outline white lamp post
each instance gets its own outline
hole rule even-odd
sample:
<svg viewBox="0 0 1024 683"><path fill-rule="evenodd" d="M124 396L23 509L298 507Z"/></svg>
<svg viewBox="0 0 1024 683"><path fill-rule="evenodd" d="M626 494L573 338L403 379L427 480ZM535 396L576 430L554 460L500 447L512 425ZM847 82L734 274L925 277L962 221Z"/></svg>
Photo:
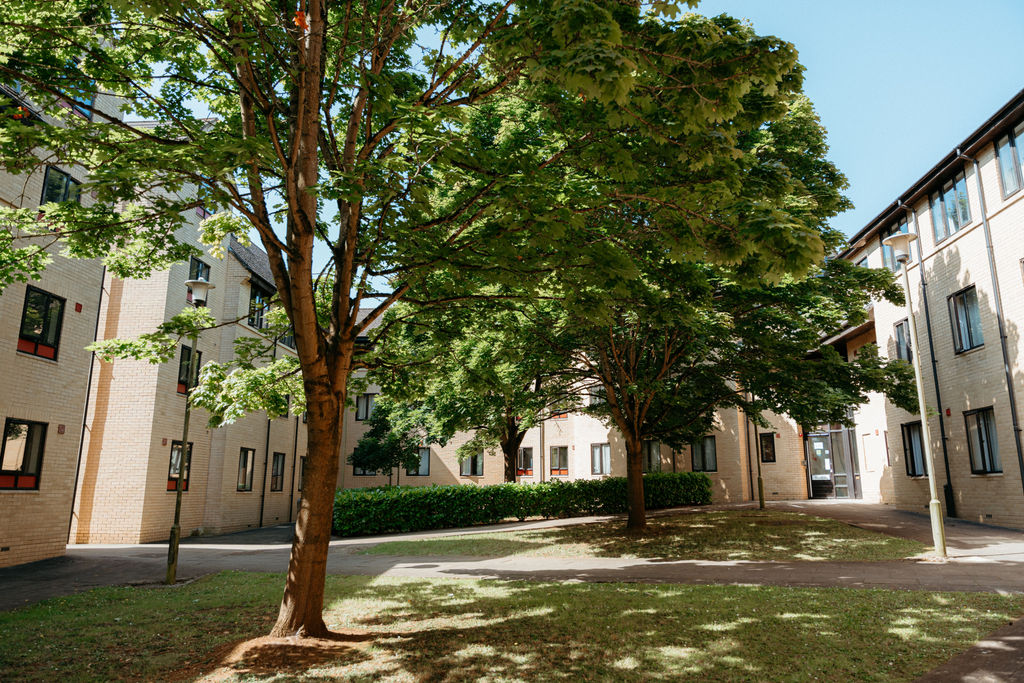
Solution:
<svg viewBox="0 0 1024 683"><path fill-rule="evenodd" d="M191 452L188 446L188 439L190 416L190 402L192 387L197 383L198 359L197 341L199 334L193 334L190 338L192 344L185 388L185 408L183 426L182 444L179 453L174 519L170 532L166 583L173 585L176 581L176 575L180 535L180 517L184 476L187 465L190 469L190 458ZM197 308L206 306L209 291L215 287L204 279L186 280L185 285L192 290L192 305Z"/></svg>
<svg viewBox="0 0 1024 683"><path fill-rule="evenodd" d="M907 266L910 260L910 246L918 237L915 232L893 234L883 240L883 244L891 248L896 262L900 264L903 277L903 285L910 332L911 358L915 376L919 407L922 424L922 444L926 465L930 496L929 509L934 549L939 558L946 558L947 554L941 504L938 500L934 466L930 441L930 435L921 368L918 352L919 348Z"/></svg>

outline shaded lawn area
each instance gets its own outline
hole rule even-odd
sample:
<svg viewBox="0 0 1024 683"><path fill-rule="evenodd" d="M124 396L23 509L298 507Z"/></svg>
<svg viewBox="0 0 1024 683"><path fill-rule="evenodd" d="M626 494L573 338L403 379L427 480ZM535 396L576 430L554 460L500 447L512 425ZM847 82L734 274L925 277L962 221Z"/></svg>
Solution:
<svg viewBox="0 0 1024 683"><path fill-rule="evenodd" d="M331 627L360 633L324 652L293 645L261 645L233 665L223 666L233 641L264 635L274 622L283 576L230 572L173 588L104 588L0 614L0 666L6 680L193 680L216 670L215 680L317 680L338 678L362 680L658 680L909 680L941 663L1022 612L1024 597L991 594L737 586L703 586L624 584L573 584L381 577L327 577L326 621Z"/></svg>
<svg viewBox="0 0 1024 683"><path fill-rule="evenodd" d="M362 554L419 555L507 556L512 555L539 556L645 558L721 561L738 560L761 561L880 561L901 559L922 553L930 548L921 543L851 526L840 521L785 511L738 510L734 511L704 511L648 519L648 532L640 537L626 535L622 521L615 521L544 529L460 535L442 538L382 543L363 550Z"/></svg>

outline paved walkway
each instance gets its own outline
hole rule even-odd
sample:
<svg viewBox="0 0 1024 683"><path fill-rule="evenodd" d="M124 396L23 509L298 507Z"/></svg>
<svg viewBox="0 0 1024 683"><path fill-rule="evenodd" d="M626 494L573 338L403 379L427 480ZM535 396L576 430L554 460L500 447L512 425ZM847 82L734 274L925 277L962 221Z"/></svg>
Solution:
<svg viewBox="0 0 1024 683"><path fill-rule="evenodd" d="M659 582L701 584L737 584L1003 592L1024 593L1024 532L949 519L945 520L950 559L944 563L926 559L888 562L752 562L670 561L645 559L536 557L410 557L355 554L361 549L381 542L518 529L548 528L610 519L606 516L506 524L444 531L332 540L327 571L332 574L600 582ZM71 545L63 557L0 570L0 611L46 599L107 585L153 584L162 581L166 567L166 544L135 545ZM216 537L184 539L180 550L178 576L185 580L224 570L283 572L287 569L292 527L282 526ZM1024 622L1022 618L953 660L925 680L1003 681L1024 679ZM806 501L770 504L771 508L793 510L834 518L869 529L931 544L928 516L879 505ZM746 508L750 504L715 507Z"/></svg>

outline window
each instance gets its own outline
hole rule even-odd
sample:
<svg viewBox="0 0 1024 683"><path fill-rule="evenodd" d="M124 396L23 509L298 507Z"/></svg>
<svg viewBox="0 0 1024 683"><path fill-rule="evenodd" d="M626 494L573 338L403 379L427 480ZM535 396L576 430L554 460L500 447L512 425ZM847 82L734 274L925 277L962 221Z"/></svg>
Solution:
<svg viewBox="0 0 1024 683"><path fill-rule="evenodd" d="M759 434L759 440L760 458L762 463L776 463L776 457L775 434L771 432L769 433L763 433Z"/></svg>
<svg viewBox="0 0 1024 683"><path fill-rule="evenodd" d="M172 441L166 490L171 491L176 490L178 478L181 472L181 457L182 441ZM182 486L182 491L188 491L189 487L190 469L191 459L193 451L193 442L189 442L186 455L184 469L184 475Z"/></svg>
<svg viewBox="0 0 1024 683"><path fill-rule="evenodd" d="M67 101L64 105L71 109L75 114L90 121L93 117L90 110L95 100L95 81L87 76L79 70L77 76L79 83L71 83L57 89L66 97ZM80 59L68 61L67 66L77 68L82 64Z"/></svg>
<svg viewBox="0 0 1024 683"><path fill-rule="evenodd" d="M300 456L299 477L297 490L301 492L303 490L305 470L307 457L305 456Z"/></svg>
<svg viewBox="0 0 1024 683"><path fill-rule="evenodd" d="M950 313L953 330L955 352L959 353L982 346L984 343L980 318L980 312L975 285L971 286L953 295L949 298Z"/></svg>
<svg viewBox="0 0 1024 683"><path fill-rule="evenodd" d="M255 459L255 449L242 447L240 451L238 471L238 475L236 491L251 491L252 487Z"/></svg>
<svg viewBox="0 0 1024 683"><path fill-rule="evenodd" d="M294 329L290 326L287 331L278 340L281 344L290 348L295 349Z"/></svg>
<svg viewBox="0 0 1024 683"><path fill-rule="evenodd" d="M375 402L375 398L377 394L369 393L364 393L356 398L356 421L363 421L368 420L372 414Z"/></svg>
<svg viewBox="0 0 1024 683"><path fill-rule="evenodd" d="M65 300L44 291L27 286L25 300L17 347L18 351L50 359L56 360L61 331Z"/></svg>
<svg viewBox="0 0 1024 683"><path fill-rule="evenodd" d="M897 358L908 362L912 362L912 353L909 324L908 318L895 324L894 329L894 333L896 344L896 354Z"/></svg>
<svg viewBox="0 0 1024 683"><path fill-rule="evenodd" d="M1021 169L1024 165L1024 151L1021 138L1024 137L1024 121L1014 129L1013 134L1008 134L997 140L996 145L1002 191L1004 198L1014 193L1024 185L1024 174Z"/></svg>
<svg viewBox="0 0 1024 683"><path fill-rule="evenodd" d="M210 281L210 266L199 259L191 256L189 274L188 280L198 280L200 279ZM192 291L191 287L187 287L186 300L192 303Z"/></svg>
<svg viewBox="0 0 1024 683"><path fill-rule="evenodd" d="M998 445L995 428L994 411L992 407L964 412L966 422L971 468L972 474L981 474L998 473L1002 471L998 453Z"/></svg>
<svg viewBox="0 0 1024 683"><path fill-rule="evenodd" d="M7 418L5 422L5 431L3 443L0 449L0 489L13 489L38 490L47 424L38 422Z"/></svg>
<svg viewBox="0 0 1024 683"><path fill-rule="evenodd" d="M600 444L592 444L591 448L592 460L592 473L596 475L602 474L605 475L610 474L610 444L606 443Z"/></svg>
<svg viewBox="0 0 1024 683"><path fill-rule="evenodd" d="M659 441L653 440L644 440L642 444L642 464L644 473L657 472L661 472L661 445Z"/></svg>
<svg viewBox="0 0 1024 683"><path fill-rule="evenodd" d="M430 447L419 447L418 450L419 462L417 468L413 469L407 469L406 472L408 476L429 476L430 454Z"/></svg>
<svg viewBox="0 0 1024 683"><path fill-rule="evenodd" d="M248 323L251 327L258 329L264 329L267 325L265 315L270 300L272 296L272 292L259 286L254 281L250 281L250 299Z"/></svg>
<svg viewBox="0 0 1024 683"><path fill-rule="evenodd" d="M74 202L80 202L80 183L74 179L68 174L52 166L48 166L45 173L43 191L40 204L44 204L52 202L56 203L69 201Z"/></svg>
<svg viewBox="0 0 1024 683"><path fill-rule="evenodd" d="M894 272L898 272L900 265L895 259L894 251L891 247L882 243L882 256L884 266ZM881 232L880 237L882 240L894 234L901 233L907 233L909 229L907 219L903 218L896 224Z"/></svg>
<svg viewBox="0 0 1024 683"><path fill-rule="evenodd" d="M353 476L372 476L376 474L376 472L365 468L353 465Z"/></svg>
<svg viewBox="0 0 1024 683"><path fill-rule="evenodd" d="M907 477L920 477L927 475L927 470L923 447L922 432L922 423L919 421L901 425Z"/></svg>
<svg viewBox="0 0 1024 683"><path fill-rule="evenodd" d="M550 474L558 476L568 476L568 446L552 446L550 449Z"/></svg>
<svg viewBox="0 0 1024 683"><path fill-rule="evenodd" d="M863 268L869 267L868 263L868 259L866 256L862 258L856 263L857 268L858 267L865 267Z"/></svg>
<svg viewBox="0 0 1024 683"><path fill-rule="evenodd" d="M553 409L550 415L550 419L555 420L567 419L568 415L568 411L561 409Z"/></svg>
<svg viewBox="0 0 1024 683"><path fill-rule="evenodd" d="M285 454L280 452L273 453L270 491L282 491L283 487L285 460Z"/></svg>
<svg viewBox="0 0 1024 683"><path fill-rule="evenodd" d="M533 447L519 448L517 459L517 475L522 476L533 476Z"/></svg>
<svg viewBox="0 0 1024 683"><path fill-rule="evenodd" d="M693 443L691 447L692 457L692 470L696 472L713 472L717 471L717 464L716 443L714 435L708 435Z"/></svg>
<svg viewBox="0 0 1024 683"><path fill-rule="evenodd" d="M460 464L460 476L483 476L483 453L479 453L477 454L463 459Z"/></svg>
<svg viewBox="0 0 1024 683"><path fill-rule="evenodd" d="M952 179L943 184L941 191L932 193L930 197L930 205L935 241L939 242L958 231L971 222L970 209L964 172L960 172Z"/></svg>
<svg viewBox="0 0 1024 683"><path fill-rule="evenodd" d="M191 362L192 348L183 344L181 347L181 352L179 360L179 366L177 384L177 392L180 394L186 394L189 389L193 388L195 384L189 376L189 367ZM197 368L202 365L202 352L197 350Z"/></svg>

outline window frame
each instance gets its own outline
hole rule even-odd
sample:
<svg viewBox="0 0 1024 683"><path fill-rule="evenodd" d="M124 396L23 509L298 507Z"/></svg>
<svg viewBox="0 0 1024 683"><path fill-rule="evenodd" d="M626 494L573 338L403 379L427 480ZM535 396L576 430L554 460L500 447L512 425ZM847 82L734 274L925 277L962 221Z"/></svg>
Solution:
<svg viewBox="0 0 1024 683"><path fill-rule="evenodd" d="M192 255L189 262L189 269L188 280L194 280L203 279L210 282L211 266L204 261ZM193 301L192 287L186 287L186 301L190 303ZM205 274L205 277L201 277Z"/></svg>
<svg viewBox="0 0 1024 683"><path fill-rule="evenodd" d="M59 356L59 350L63 326L63 320L66 309L66 299L28 284L26 288L21 319L18 330L17 351L23 353L50 360L57 361ZM25 333L24 329L30 296L33 292L45 296L45 301L43 321L43 330L38 336ZM49 319L47 315L52 301L59 302L60 310L57 320L53 344L47 344L40 341L46 338L47 323ZM40 347L50 350L52 355L39 352Z"/></svg>
<svg viewBox="0 0 1024 683"><path fill-rule="evenodd" d="M191 358L192 348L184 344L180 345L179 363L177 383L177 393L180 395L186 395L190 389L194 388L195 384L191 384L193 378L188 376L189 363ZM202 367L202 351L197 349L197 371ZM185 361L185 353L187 349L189 356L189 361ZM198 371L197 376L194 380L198 380ZM185 381L181 381L184 377Z"/></svg>
<svg viewBox="0 0 1024 683"><path fill-rule="evenodd" d="M691 470L695 472L717 472L717 445L716 438L714 434L702 436L700 441L691 442ZM709 438L714 446L714 451L713 456L714 460L713 467L708 467L706 444ZM700 453L700 467L698 467L698 460L697 456L698 450Z"/></svg>
<svg viewBox="0 0 1024 683"><path fill-rule="evenodd" d="M592 475L611 475L610 443L605 442L601 443L591 443L591 465ZM598 459L598 451L601 455Z"/></svg>
<svg viewBox="0 0 1024 683"><path fill-rule="evenodd" d="M644 439L642 442L642 473L661 472L661 441L652 439ZM657 469L651 468L651 454L652 446L657 444Z"/></svg>
<svg viewBox="0 0 1024 683"><path fill-rule="evenodd" d="M924 450L924 438L923 425L921 420L901 424L901 434L904 456L905 466L905 470L908 477L913 478L926 477L928 473L928 465ZM914 442L909 437L915 429L916 431L920 446L920 462L917 462L912 456L912 449L911 444Z"/></svg>
<svg viewBox="0 0 1024 683"><path fill-rule="evenodd" d="M993 143L996 157L997 171L999 178L1002 199L1004 200L1020 191L1024 186L1024 168L1022 168L1022 158L1024 158L1024 151L1019 147L1020 138L1024 133L1024 122L1020 122L1015 128L1010 130L1004 135L995 139ZM1007 193L1003 172L1003 154L1000 150L1001 142L1005 138L1011 169L1018 186Z"/></svg>
<svg viewBox="0 0 1024 683"><path fill-rule="evenodd" d="M431 452L429 446L418 446L418 455L420 459L419 467L414 471L406 468L406 475L413 477L430 476L430 466ZM424 461L426 464L426 470L424 473L423 469Z"/></svg>
<svg viewBox="0 0 1024 683"><path fill-rule="evenodd" d="M988 406L964 412L966 436L971 474L978 475L999 474L1003 472L998 450L998 438L996 434L996 428L994 410L994 406ZM991 431L983 436L991 437L991 443L984 453L980 454L981 467L976 469L974 447L971 436L971 419L974 418L977 426L979 437L983 432L981 419L983 415L988 422L987 427ZM984 446L988 443L982 440L979 445Z"/></svg>
<svg viewBox="0 0 1024 683"><path fill-rule="evenodd" d="M284 470L286 454L282 452L273 452L272 459L272 465L270 481L270 492L276 492L283 491Z"/></svg>
<svg viewBox="0 0 1024 683"><path fill-rule="evenodd" d="M568 445L551 445L549 448L549 472L550 476L569 476L568 454L569 450ZM564 449L564 453L565 459L564 463L565 467L555 467L555 453L556 449ZM561 453L559 456L559 463L561 466Z"/></svg>
<svg viewBox="0 0 1024 683"><path fill-rule="evenodd" d="M41 475L45 452L48 423L11 417L7 417L4 422L4 435L0 443L0 491L17 490L27 491L40 489ZM24 425L30 429L26 437L26 452L28 448L28 439L33 427L38 428L40 443L38 447L39 453L34 474L25 471L25 462L23 458L22 467L18 470L6 470L2 469L8 443L7 433L12 423Z"/></svg>
<svg viewBox="0 0 1024 683"><path fill-rule="evenodd" d="M894 337L896 348L896 359L912 362L912 355L913 351L912 347L909 323L909 318L904 318L894 324ZM903 328L904 343L901 352L900 331Z"/></svg>
<svg viewBox="0 0 1024 683"><path fill-rule="evenodd" d="M938 244L970 225L973 219L969 199L970 195L967 186L965 169L961 169L938 184L938 189L928 193L929 212L932 223L934 242ZM962 218L959 211L959 204L954 210L956 225L951 227L949 223L949 208L946 204L946 196L951 191L955 199L959 192L958 187L962 181L963 189L968 214L966 220ZM939 210L938 214L941 218L941 224L936 219L936 206Z"/></svg>
<svg viewBox="0 0 1024 683"><path fill-rule="evenodd" d="M266 329L268 325L266 319L266 314L269 309L269 303L275 293L260 284L250 277L250 289L249 312L247 320L247 324L251 327L258 330Z"/></svg>
<svg viewBox="0 0 1024 683"><path fill-rule="evenodd" d="M356 397L355 412L355 420L360 422L368 420L372 415L376 399L379 393L369 392L364 392Z"/></svg>
<svg viewBox="0 0 1024 683"><path fill-rule="evenodd" d="M899 233L905 234L909 232L909 222L906 217L902 217L894 224L879 233L879 238L881 245L882 259L884 267L895 273L900 272L901 264L895 260L895 254L892 248L884 243L885 239L890 236ZM911 254L911 263L913 260L913 255Z"/></svg>
<svg viewBox="0 0 1024 683"><path fill-rule="evenodd" d="M75 203L81 203L81 182L77 180L68 172L62 170L53 165L47 165L44 174L43 185L40 197L39 205L41 206L54 200L47 200L46 195L49 184L51 173L62 175L63 185L60 199L53 202L58 203L71 201ZM71 192L74 187L74 193Z"/></svg>
<svg viewBox="0 0 1024 683"><path fill-rule="evenodd" d="M533 447L520 447L517 453L516 468L517 476L533 476ZM528 464L524 456L528 451Z"/></svg>
<svg viewBox="0 0 1024 683"><path fill-rule="evenodd" d="M166 491L176 491L178 476L173 474L175 460L174 455L176 447L180 450L182 443L180 440L172 440L170 449L167 480ZM185 492L189 491L191 461L194 450L194 442L189 441L185 455L184 472L184 480L182 486L182 491ZM179 470L181 466L179 463Z"/></svg>
<svg viewBox="0 0 1024 683"><path fill-rule="evenodd" d="M297 487L297 491L301 492L303 489L307 456L299 456L299 467Z"/></svg>
<svg viewBox="0 0 1024 683"><path fill-rule="evenodd" d="M465 477L482 477L484 472L483 452L480 452L465 458L460 463L460 476Z"/></svg>
<svg viewBox="0 0 1024 683"><path fill-rule="evenodd" d="M238 474L236 481L236 492L251 492L255 467L255 454L256 452L254 448L240 447L239 457ZM243 484L243 473L247 474Z"/></svg>
<svg viewBox="0 0 1024 683"><path fill-rule="evenodd" d="M972 284L948 296L948 302L954 345L954 351L958 355L984 346L984 332L982 328L980 304L978 300L976 285ZM978 314L978 326L981 338L976 344L972 335L968 308L965 303L962 308L967 316L965 319L968 336L971 337L971 346L965 346L961 337L961 330L959 314L961 307L960 300L973 290L974 300Z"/></svg>
<svg viewBox="0 0 1024 683"><path fill-rule="evenodd" d="M758 453L761 464L773 464L777 462L777 454L775 432L758 432ZM770 459L766 451L765 446L766 442L771 444L770 452Z"/></svg>

